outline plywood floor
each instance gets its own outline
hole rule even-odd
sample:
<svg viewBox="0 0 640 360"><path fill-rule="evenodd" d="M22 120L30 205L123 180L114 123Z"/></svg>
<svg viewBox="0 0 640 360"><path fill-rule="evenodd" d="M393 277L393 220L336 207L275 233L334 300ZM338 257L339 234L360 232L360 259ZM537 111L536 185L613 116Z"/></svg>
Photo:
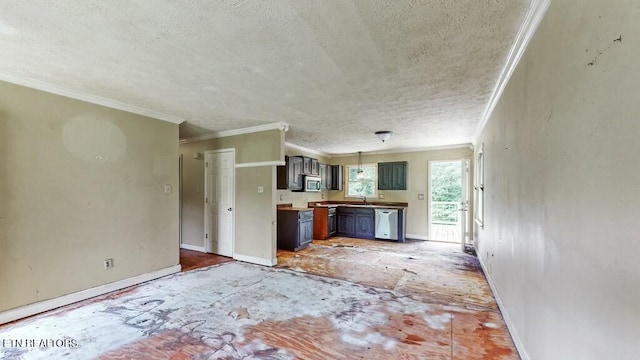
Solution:
<svg viewBox="0 0 640 360"><path fill-rule="evenodd" d="M181 259L184 272L102 296L0 327L0 338L64 337L77 340L79 348L42 349L19 347L0 349L0 358L47 359L62 357L73 359L95 358L204 359L386 359L519 359L502 317L475 257L461 252L456 244L416 241L401 243L343 238L314 242L308 248L298 252L278 251L278 265L275 269L238 262L228 258L182 250Z"/></svg>
<svg viewBox="0 0 640 360"><path fill-rule="evenodd" d="M423 353L425 345L438 358L461 359L520 359L476 257L460 251L459 245L439 242L413 241L403 243L335 237L324 241L314 240L310 247L298 252L278 251L278 267L349 281L368 286L390 290L442 310L444 326L435 334L429 324L422 324L418 318L398 325L405 330L422 326L419 331L412 333L420 338ZM415 358L423 358L416 353Z"/></svg>

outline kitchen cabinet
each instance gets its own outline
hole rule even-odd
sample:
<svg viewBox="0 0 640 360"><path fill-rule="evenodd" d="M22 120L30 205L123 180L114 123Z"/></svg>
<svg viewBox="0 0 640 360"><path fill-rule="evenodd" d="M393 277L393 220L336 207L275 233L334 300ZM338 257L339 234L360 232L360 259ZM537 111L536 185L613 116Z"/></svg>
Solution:
<svg viewBox="0 0 640 360"><path fill-rule="evenodd" d="M400 162L392 162L378 163L378 190L406 190L407 166L407 161L402 161Z"/></svg>
<svg viewBox="0 0 640 360"><path fill-rule="evenodd" d="M327 172L327 167L329 167L325 164L319 164L319 175L321 179L321 190L326 190L327 188L326 176Z"/></svg>
<svg viewBox="0 0 640 360"><path fill-rule="evenodd" d="M319 175L319 162L317 159L311 158L311 174L316 176Z"/></svg>
<svg viewBox="0 0 640 360"><path fill-rule="evenodd" d="M337 233L337 219L336 210L336 208L329 209L328 218L328 237L335 236Z"/></svg>
<svg viewBox="0 0 640 360"><path fill-rule="evenodd" d="M327 239L332 236L336 235L337 230L336 209L335 207L314 207L313 226L313 238L322 240Z"/></svg>
<svg viewBox="0 0 640 360"><path fill-rule="evenodd" d="M306 175L310 175L311 174L312 166L312 158L304 156L302 156L302 173Z"/></svg>
<svg viewBox="0 0 640 360"><path fill-rule="evenodd" d="M332 167L331 165L323 164L319 164L319 176L321 179L321 190L330 190L332 186Z"/></svg>
<svg viewBox="0 0 640 360"><path fill-rule="evenodd" d="M341 236L352 237L367 239L375 239L375 216L373 208L351 208L339 207L337 213L337 234Z"/></svg>
<svg viewBox="0 0 640 360"><path fill-rule="evenodd" d="M327 191L332 189L332 180L333 166L331 165L327 165L326 172L326 176L325 181Z"/></svg>
<svg viewBox="0 0 640 360"><path fill-rule="evenodd" d="M303 180L302 176L303 170L303 158L299 156L285 156L285 166L277 166L277 189L285 189L299 191L303 189Z"/></svg>
<svg viewBox="0 0 640 360"><path fill-rule="evenodd" d="M375 239L375 214L374 209L363 209L357 208L356 211L355 223L356 221L355 237L359 238L370 239Z"/></svg>
<svg viewBox="0 0 640 360"><path fill-rule="evenodd" d="M351 237L355 237L355 227L356 229L355 220L355 214L354 209L346 208L339 208L337 212L337 235L342 236Z"/></svg>
<svg viewBox="0 0 640 360"><path fill-rule="evenodd" d="M331 165L331 185L330 190L335 190L342 191L343 181L343 166L341 165Z"/></svg>
<svg viewBox="0 0 640 360"><path fill-rule="evenodd" d="M297 251L307 247L312 242L313 236L313 209L300 210L290 209L279 209L277 213L277 243L278 249Z"/></svg>

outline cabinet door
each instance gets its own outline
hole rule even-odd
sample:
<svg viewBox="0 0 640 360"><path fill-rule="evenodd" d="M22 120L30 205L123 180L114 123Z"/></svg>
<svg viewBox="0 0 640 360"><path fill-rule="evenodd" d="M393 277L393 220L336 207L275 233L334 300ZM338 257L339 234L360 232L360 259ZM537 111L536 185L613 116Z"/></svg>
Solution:
<svg viewBox="0 0 640 360"><path fill-rule="evenodd" d="M391 190L391 178L390 163L378 163L378 169L377 167L378 175L378 190Z"/></svg>
<svg viewBox="0 0 640 360"><path fill-rule="evenodd" d="M327 188L327 184L326 180L327 176L327 165L325 164L319 164L319 175L321 179L321 187L320 185L321 190L326 190Z"/></svg>
<svg viewBox="0 0 640 360"><path fill-rule="evenodd" d="M303 162L302 167L302 174L311 174L312 159L309 157L303 156L302 159Z"/></svg>
<svg viewBox="0 0 640 360"><path fill-rule="evenodd" d="M356 234L355 232L356 237L369 239L374 238L375 234L375 230L374 228L375 224L374 219L374 215L372 211L371 212L367 211L366 213L357 213L356 216Z"/></svg>
<svg viewBox="0 0 640 360"><path fill-rule="evenodd" d="M328 215L328 235L331 236L335 235L337 231L337 226L336 215L334 214L330 214L332 215Z"/></svg>
<svg viewBox="0 0 640 360"><path fill-rule="evenodd" d="M299 229L298 242L299 240L298 248L305 245L306 244L310 243L312 241L313 227L313 222L310 220L301 220L299 223Z"/></svg>
<svg viewBox="0 0 640 360"><path fill-rule="evenodd" d="M313 159L312 157L311 162L311 174L314 175L319 175L319 163L317 159Z"/></svg>
<svg viewBox="0 0 640 360"><path fill-rule="evenodd" d="M355 215L350 213L345 213L339 212L337 215L337 233L348 236L353 236L355 233Z"/></svg>
<svg viewBox="0 0 640 360"><path fill-rule="evenodd" d="M332 189L332 172L333 166L329 165L326 165L325 182L326 187L324 188L329 190Z"/></svg>
<svg viewBox="0 0 640 360"><path fill-rule="evenodd" d="M303 186L302 181L302 175L301 177L302 172L303 160L301 157L289 157L289 161L287 165L288 169L287 170L288 186L289 190L302 190Z"/></svg>
<svg viewBox="0 0 640 360"><path fill-rule="evenodd" d="M343 176L343 166L341 165L332 165L332 185L331 189L340 191L342 190Z"/></svg>
<svg viewBox="0 0 640 360"><path fill-rule="evenodd" d="M395 162L391 164L391 186L393 190L406 190L407 162Z"/></svg>

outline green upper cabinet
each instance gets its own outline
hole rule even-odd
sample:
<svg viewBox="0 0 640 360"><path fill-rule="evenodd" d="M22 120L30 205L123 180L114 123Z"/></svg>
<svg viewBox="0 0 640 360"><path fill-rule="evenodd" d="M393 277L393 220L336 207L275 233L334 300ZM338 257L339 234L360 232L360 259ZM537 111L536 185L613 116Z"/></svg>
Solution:
<svg viewBox="0 0 640 360"><path fill-rule="evenodd" d="M390 162L378 163L378 190L406 190L407 166L407 161L402 161L400 162Z"/></svg>

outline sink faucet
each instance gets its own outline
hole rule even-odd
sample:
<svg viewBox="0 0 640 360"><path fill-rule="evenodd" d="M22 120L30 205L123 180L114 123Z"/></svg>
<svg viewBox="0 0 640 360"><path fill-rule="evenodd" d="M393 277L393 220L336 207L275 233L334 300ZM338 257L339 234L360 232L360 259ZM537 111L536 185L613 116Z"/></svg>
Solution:
<svg viewBox="0 0 640 360"><path fill-rule="evenodd" d="M361 196L360 198L363 202L365 206L367 203L366 196Z"/></svg>

